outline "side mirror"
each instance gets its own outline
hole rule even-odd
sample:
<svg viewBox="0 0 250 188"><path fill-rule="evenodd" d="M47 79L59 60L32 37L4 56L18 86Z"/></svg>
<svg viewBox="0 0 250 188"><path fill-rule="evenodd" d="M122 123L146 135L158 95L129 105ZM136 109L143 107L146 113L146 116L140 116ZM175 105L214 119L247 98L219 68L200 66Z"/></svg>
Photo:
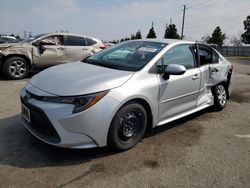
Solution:
<svg viewBox="0 0 250 188"><path fill-rule="evenodd" d="M32 45L38 47L40 45L40 41L35 41L37 42L33 42Z"/></svg>
<svg viewBox="0 0 250 188"><path fill-rule="evenodd" d="M42 41L35 41L37 42L33 42L32 45L38 48L40 54L41 54L45 53L43 52L46 51L46 49L41 42Z"/></svg>
<svg viewBox="0 0 250 188"><path fill-rule="evenodd" d="M169 64L169 65L165 67L163 77L165 80L169 79L169 76L172 75L181 75L185 73L186 72L186 68L182 65L174 64Z"/></svg>

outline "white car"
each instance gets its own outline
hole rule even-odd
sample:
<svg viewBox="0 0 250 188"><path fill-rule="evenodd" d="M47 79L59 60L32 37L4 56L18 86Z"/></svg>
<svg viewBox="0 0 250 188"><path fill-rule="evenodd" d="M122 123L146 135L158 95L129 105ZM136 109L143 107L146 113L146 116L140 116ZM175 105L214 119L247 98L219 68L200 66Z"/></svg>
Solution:
<svg viewBox="0 0 250 188"><path fill-rule="evenodd" d="M145 131L196 112L211 106L221 111L225 106L232 90L233 76L233 67L224 57L211 47L191 42L172 40L135 40L121 43L106 49L81 62L71 63L50 68L34 76L21 91L22 113L22 120L24 125L32 134L48 144L61 147L80 148L102 147L108 145L120 150L127 150L136 145L143 137Z"/></svg>

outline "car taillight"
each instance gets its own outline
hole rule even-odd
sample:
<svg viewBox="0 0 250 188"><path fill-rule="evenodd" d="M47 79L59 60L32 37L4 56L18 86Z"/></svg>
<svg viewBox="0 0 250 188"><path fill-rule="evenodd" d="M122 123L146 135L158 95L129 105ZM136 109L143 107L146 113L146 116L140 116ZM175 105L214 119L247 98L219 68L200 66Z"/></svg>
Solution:
<svg viewBox="0 0 250 188"><path fill-rule="evenodd" d="M100 49L104 49L108 47L103 43L99 46Z"/></svg>

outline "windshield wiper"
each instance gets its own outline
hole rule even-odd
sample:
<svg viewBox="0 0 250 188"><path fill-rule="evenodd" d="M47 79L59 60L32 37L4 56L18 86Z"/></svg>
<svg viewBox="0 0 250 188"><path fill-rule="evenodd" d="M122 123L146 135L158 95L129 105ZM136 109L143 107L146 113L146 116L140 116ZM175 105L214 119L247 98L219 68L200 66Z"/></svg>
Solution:
<svg viewBox="0 0 250 188"><path fill-rule="evenodd" d="M115 65L102 63L101 62L93 61L84 60L82 61L92 65L100 66L108 68L117 69L119 68Z"/></svg>
<svg viewBox="0 0 250 188"><path fill-rule="evenodd" d="M108 64L100 63L96 62L92 64L95 65L102 66L108 68L118 69L116 65Z"/></svg>

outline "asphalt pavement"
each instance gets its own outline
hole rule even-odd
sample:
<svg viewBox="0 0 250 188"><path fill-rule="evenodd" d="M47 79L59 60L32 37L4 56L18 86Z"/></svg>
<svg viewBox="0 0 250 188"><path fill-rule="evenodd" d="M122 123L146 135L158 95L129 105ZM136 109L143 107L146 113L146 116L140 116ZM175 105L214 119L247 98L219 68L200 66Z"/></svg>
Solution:
<svg viewBox="0 0 250 188"><path fill-rule="evenodd" d="M111 151L107 148L100 148L80 150L65 149L53 147L43 143L34 137L21 125L20 116L20 110L19 91L29 79L10 81L0 78L0 187L124 187L238 187L250 188L250 60L239 60L233 59L236 75L235 89L231 98L224 110L217 113L210 108L155 129L153 133L148 135L134 148L128 151L119 153Z"/></svg>

